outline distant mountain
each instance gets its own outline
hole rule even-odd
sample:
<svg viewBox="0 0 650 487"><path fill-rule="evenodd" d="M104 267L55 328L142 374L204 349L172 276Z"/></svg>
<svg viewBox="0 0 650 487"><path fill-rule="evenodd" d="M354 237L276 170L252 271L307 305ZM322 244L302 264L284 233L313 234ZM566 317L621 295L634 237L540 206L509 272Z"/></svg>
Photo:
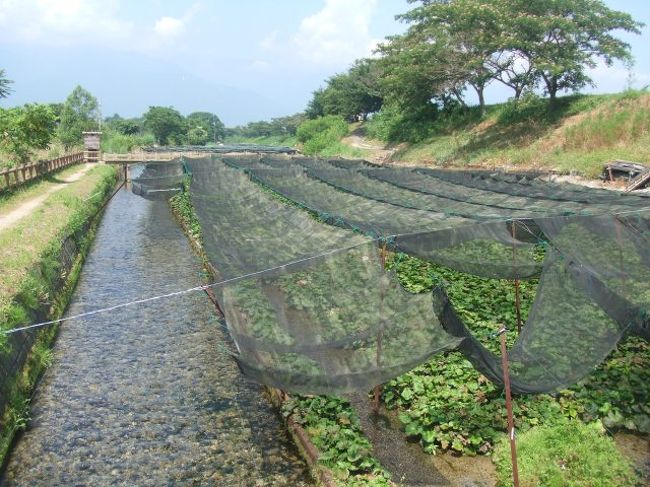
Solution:
<svg viewBox="0 0 650 487"><path fill-rule="evenodd" d="M79 48L21 49L19 56L6 45L0 47L0 58L9 78L14 81L14 93L2 102L2 106L11 106L31 102L62 102L76 85L80 84L100 100L104 116L117 113L125 117L136 116L145 112L150 105L173 106L184 114L194 111L209 111L215 113L229 126L286 114L280 105L256 92L222 84L193 75L179 68L173 60L162 62L146 56L112 50L89 48Z"/></svg>

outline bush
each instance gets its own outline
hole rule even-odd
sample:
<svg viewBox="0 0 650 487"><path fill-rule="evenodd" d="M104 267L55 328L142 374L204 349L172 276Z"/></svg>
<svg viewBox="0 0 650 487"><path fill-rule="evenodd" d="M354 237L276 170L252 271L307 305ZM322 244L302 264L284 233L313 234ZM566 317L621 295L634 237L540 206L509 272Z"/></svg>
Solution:
<svg viewBox="0 0 650 487"><path fill-rule="evenodd" d="M103 135L101 143L101 148L103 152L114 153L127 153L136 148L144 146L152 145L156 142L153 134L148 133L140 135L127 135L114 131L108 131Z"/></svg>
<svg viewBox="0 0 650 487"><path fill-rule="evenodd" d="M573 420L564 419L552 425L535 427L520 435L517 442L520 483L526 487L538 486L553 487L615 487L634 486L637 480L631 465L616 448L612 439L605 435L600 422L586 424ZM497 468L498 486L510 486L512 476L509 441L505 437L495 448L493 459Z"/></svg>
<svg viewBox="0 0 650 487"><path fill-rule="evenodd" d="M348 126L342 117L331 115L307 121L301 124L297 131L297 137L299 141L303 143L303 153L312 155L319 153L329 147L339 143L340 139L347 135L348 131Z"/></svg>
<svg viewBox="0 0 650 487"><path fill-rule="evenodd" d="M395 105L384 105L379 113L373 116L367 125L367 133L372 138L389 142L419 142L433 135L435 128L434 123L437 119L439 115L439 108L435 105L430 104L424 106L417 110L407 110Z"/></svg>

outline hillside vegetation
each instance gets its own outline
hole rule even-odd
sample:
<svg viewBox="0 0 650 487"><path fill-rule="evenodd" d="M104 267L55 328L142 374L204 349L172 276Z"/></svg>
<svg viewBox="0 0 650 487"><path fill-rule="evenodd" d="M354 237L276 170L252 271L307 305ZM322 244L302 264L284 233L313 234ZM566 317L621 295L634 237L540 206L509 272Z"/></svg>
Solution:
<svg viewBox="0 0 650 487"><path fill-rule="evenodd" d="M391 160L411 163L457 167L470 166L503 167L510 169L533 168L559 171L565 173L572 172L593 178L602 171L603 164L617 158L647 163L650 159L650 94L644 91L628 91L617 95L578 95L559 98L556 110L550 110L544 100L537 98L522 101L517 105L510 103L488 106L486 115L482 118L477 108L472 108L442 117L420 130L427 134L421 141L396 145ZM375 138L386 138L386 121L380 117L365 124L367 133Z"/></svg>

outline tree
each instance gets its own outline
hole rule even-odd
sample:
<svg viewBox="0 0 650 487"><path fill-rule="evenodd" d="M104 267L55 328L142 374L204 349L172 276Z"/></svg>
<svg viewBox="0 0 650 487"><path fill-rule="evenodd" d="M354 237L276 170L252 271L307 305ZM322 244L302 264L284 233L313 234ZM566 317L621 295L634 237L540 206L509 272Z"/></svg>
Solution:
<svg viewBox="0 0 650 487"><path fill-rule="evenodd" d="M11 92L13 91L10 86L14 82L6 78L5 71L4 69L0 69L0 99L8 97Z"/></svg>
<svg viewBox="0 0 650 487"><path fill-rule="evenodd" d="M355 62L353 66L346 72L335 75L328 79L326 88L314 93L314 98L308 111L315 115L339 115L350 121L358 119L366 119L369 114L376 112L380 109L383 102L379 84L379 66L375 60L363 59Z"/></svg>
<svg viewBox="0 0 650 487"><path fill-rule="evenodd" d="M312 93L312 98L309 102L306 109L305 113L309 119L316 119L325 115L323 102L324 90L323 88L320 88Z"/></svg>
<svg viewBox="0 0 650 487"><path fill-rule="evenodd" d="M486 112L484 92L487 85L498 77L503 67L494 61L494 57L502 48L502 40L504 32L504 20L509 14L509 10L503 0L450 0L422 1L423 5L399 16L399 19L411 24L410 30L398 40L407 45L418 46L425 56L411 61L422 64L422 58L427 65L421 67L437 86L445 88L464 105L462 93L466 85L476 92L482 113Z"/></svg>
<svg viewBox="0 0 650 487"><path fill-rule="evenodd" d="M187 138L189 145L206 145L210 141L210 137L208 131L201 126L196 127L192 128L188 131Z"/></svg>
<svg viewBox="0 0 650 487"><path fill-rule="evenodd" d="M34 150L47 148L53 138L55 130L55 115L47 105L39 104L29 104L22 107L7 109L0 109L0 147L13 156L15 162L22 164L28 162Z"/></svg>
<svg viewBox="0 0 650 487"><path fill-rule="evenodd" d="M610 67L616 59L630 64L632 60L630 45L614 36L614 32L619 30L639 34L643 24L634 20L629 14L609 9L601 0L511 0L509 4L512 12L508 19L509 30L515 34L508 41L510 47L522 53L531 64L534 75L541 79L553 105L559 90L577 90L592 82L586 72L587 68L594 68L598 59L603 60Z"/></svg>
<svg viewBox="0 0 650 487"><path fill-rule="evenodd" d="M273 135L288 136L296 135L297 129L307 118L306 113L298 113L296 114L282 117L274 118L270 121L273 127Z"/></svg>
<svg viewBox="0 0 650 487"><path fill-rule="evenodd" d="M98 101L92 94L80 86L77 86L68 97L63 105L60 117L59 134L59 138L66 149L82 142L82 132L97 130L99 126L100 115Z"/></svg>
<svg viewBox="0 0 650 487"><path fill-rule="evenodd" d="M223 139L225 135L225 126L216 114L214 114L207 112L194 112L187 116L187 123L190 131L199 127L206 131L207 135L207 139L204 143L198 145L203 145L208 142L213 142L215 143Z"/></svg>
<svg viewBox="0 0 650 487"><path fill-rule="evenodd" d="M162 145L168 145L170 142L177 143L184 139L186 132L186 122L183 116L176 110L172 107L152 106L148 110L144 115L144 126L153 133L158 143Z"/></svg>

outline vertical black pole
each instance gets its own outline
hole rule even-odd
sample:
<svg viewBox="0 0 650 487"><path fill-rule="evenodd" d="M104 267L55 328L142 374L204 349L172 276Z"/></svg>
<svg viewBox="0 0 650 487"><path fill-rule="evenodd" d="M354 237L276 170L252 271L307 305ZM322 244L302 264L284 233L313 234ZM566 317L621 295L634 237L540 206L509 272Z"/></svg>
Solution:
<svg viewBox="0 0 650 487"><path fill-rule="evenodd" d="M513 415L509 373L507 349L506 344L506 329L504 327L499 330L502 359L503 379L505 389L509 442L510 440L511 457L514 487L519 487L519 478L516 447L514 421Z"/></svg>

